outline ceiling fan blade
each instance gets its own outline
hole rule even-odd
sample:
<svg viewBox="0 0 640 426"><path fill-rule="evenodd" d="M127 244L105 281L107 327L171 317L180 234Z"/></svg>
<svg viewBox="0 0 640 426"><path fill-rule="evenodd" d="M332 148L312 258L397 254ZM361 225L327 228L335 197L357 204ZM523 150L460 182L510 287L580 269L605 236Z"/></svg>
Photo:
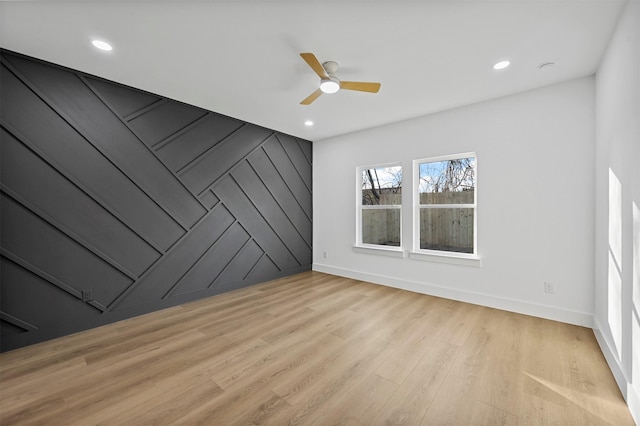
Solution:
<svg viewBox="0 0 640 426"><path fill-rule="evenodd" d="M310 95L302 101L299 103L303 105L308 105L310 104L319 97L322 93L323 92L319 89L318 89L315 91Z"/></svg>
<svg viewBox="0 0 640 426"><path fill-rule="evenodd" d="M362 82L344 81L340 81L340 89L377 93L381 87L381 83L371 82Z"/></svg>
<svg viewBox="0 0 640 426"><path fill-rule="evenodd" d="M316 73L320 78L325 79L329 78L328 74L322 65L318 60L313 53L301 53L300 55L307 63Z"/></svg>

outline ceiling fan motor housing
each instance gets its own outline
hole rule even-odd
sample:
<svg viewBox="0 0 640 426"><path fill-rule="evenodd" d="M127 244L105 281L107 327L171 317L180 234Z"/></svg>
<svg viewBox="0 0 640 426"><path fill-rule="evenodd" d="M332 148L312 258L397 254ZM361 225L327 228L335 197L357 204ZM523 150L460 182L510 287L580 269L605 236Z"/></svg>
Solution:
<svg viewBox="0 0 640 426"><path fill-rule="evenodd" d="M338 64L334 61L327 61L322 64L323 67L326 71L329 76L334 76L338 69Z"/></svg>

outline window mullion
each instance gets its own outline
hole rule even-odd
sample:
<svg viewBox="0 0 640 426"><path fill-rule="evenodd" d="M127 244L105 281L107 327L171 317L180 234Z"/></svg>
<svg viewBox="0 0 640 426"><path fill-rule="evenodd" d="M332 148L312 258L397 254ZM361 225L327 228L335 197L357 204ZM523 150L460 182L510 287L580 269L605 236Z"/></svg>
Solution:
<svg viewBox="0 0 640 426"><path fill-rule="evenodd" d="M474 208L477 206L474 204L421 204L420 203L419 208Z"/></svg>
<svg viewBox="0 0 640 426"><path fill-rule="evenodd" d="M371 209L369 210L382 209L399 209L403 206L399 205L363 205L360 207L364 210Z"/></svg>

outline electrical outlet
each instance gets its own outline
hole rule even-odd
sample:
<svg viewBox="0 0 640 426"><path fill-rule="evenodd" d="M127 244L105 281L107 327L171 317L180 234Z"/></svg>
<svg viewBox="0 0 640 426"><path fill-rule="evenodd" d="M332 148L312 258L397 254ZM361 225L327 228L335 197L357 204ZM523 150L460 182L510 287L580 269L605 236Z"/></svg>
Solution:
<svg viewBox="0 0 640 426"><path fill-rule="evenodd" d="M85 302L89 302L93 301L92 290L90 289L86 290L82 290L81 293L82 301Z"/></svg>
<svg viewBox="0 0 640 426"><path fill-rule="evenodd" d="M545 293L552 294L554 294L554 284L550 282L545 282L544 285L544 289Z"/></svg>
<svg viewBox="0 0 640 426"><path fill-rule="evenodd" d="M329 256L327 251L324 251L323 254L323 258L328 258Z"/></svg>

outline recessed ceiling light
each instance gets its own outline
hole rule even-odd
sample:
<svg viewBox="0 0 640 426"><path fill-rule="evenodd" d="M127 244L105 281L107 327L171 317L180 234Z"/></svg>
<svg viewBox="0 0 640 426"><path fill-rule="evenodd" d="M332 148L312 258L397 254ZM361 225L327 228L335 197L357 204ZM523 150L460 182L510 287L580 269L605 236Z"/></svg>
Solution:
<svg viewBox="0 0 640 426"><path fill-rule="evenodd" d="M92 42L93 46L94 46L99 49L105 51L110 51L112 50L112 46L108 43L100 40L93 40Z"/></svg>
<svg viewBox="0 0 640 426"><path fill-rule="evenodd" d="M307 120L304 122L305 126L313 126L314 122L310 120Z"/></svg>
<svg viewBox="0 0 640 426"><path fill-rule="evenodd" d="M493 69L495 70L499 70L507 68L510 64L510 61L506 60L505 60L497 62L493 65Z"/></svg>

